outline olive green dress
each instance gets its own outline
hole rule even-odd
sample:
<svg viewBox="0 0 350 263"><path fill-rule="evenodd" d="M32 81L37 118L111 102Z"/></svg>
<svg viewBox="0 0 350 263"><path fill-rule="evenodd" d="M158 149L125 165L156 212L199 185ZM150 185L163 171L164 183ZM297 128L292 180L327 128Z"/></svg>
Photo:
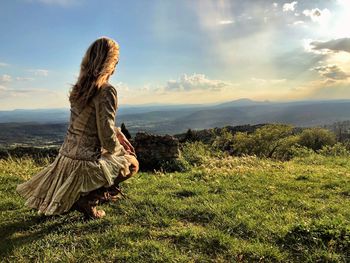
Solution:
<svg viewBox="0 0 350 263"><path fill-rule="evenodd" d="M111 186L117 176L125 176L130 173L129 167L131 155L128 155L124 148L119 142L116 136L115 117L118 106L116 89L108 83L99 90L99 91L89 104L82 109L75 106L71 106L70 122L64 142L60 148L58 155L54 161L35 175L28 181L17 186L17 192L25 198L27 206L38 209L39 213L47 215L60 214L68 211L81 195L85 195L94 190L104 186Z"/></svg>

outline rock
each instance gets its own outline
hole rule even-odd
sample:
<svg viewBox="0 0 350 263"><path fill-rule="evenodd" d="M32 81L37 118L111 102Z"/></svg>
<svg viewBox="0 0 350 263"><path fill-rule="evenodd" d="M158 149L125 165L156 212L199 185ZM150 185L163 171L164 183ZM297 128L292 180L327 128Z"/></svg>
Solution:
<svg viewBox="0 0 350 263"><path fill-rule="evenodd" d="M168 168L163 165L167 163L173 164L177 162L180 157L179 141L175 137L168 135L157 135L151 134L144 132L138 132L135 137L132 143L133 143L140 165L140 169L145 171L150 170L152 171L161 169L162 170ZM176 168L172 170L176 170Z"/></svg>

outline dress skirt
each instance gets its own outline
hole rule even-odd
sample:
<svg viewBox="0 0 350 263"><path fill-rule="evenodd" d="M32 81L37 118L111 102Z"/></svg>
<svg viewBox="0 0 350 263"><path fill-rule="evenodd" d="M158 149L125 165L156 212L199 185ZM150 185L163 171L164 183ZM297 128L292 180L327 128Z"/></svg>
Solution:
<svg viewBox="0 0 350 263"><path fill-rule="evenodd" d="M68 211L79 198L81 196L85 195L94 190L104 186L107 187L113 185L115 178L119 176L124 177L130 173L129 167L131 164L129 161L132 156L127 154L123 155L110 154L104 151L100 158L95 161L81 160L73 159L59 153L55 160L28 181L17 186L17 192L26 199L26 206L37 209L40 214L50 215L61 214Z"/></svg>

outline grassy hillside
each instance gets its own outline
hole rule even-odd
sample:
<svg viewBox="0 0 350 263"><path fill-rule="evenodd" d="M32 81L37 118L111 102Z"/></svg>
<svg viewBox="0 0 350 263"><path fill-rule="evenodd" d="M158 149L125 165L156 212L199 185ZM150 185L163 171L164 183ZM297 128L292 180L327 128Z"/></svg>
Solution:
<svg viewBox="0 0 350 263"><path fill-rule="evenodd" d="M208 160L186 173L151 174L141 173L123 184L127 198L116 204L103 205L108 215L100 221L86 221L76 212L54 217L41 217L23 206L24 201L15 192L15 186L39 171L46 163L37 164L31 159L0 160L0 234L0 256L2 262L179 262L350 262L350 163L347 158L333 157L324 157L316 155L286 162L258 159L254 157L226 157L222 159Z"/></svg>

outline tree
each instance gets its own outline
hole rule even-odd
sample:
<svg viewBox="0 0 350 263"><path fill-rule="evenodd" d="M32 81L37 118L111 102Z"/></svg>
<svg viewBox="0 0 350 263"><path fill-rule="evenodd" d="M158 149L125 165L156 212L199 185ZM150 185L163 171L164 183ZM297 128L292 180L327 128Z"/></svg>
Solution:
<svg viewBox="0 0 350 263"><path fill-rule="evenodd" d="M132 138L124 123L122 123L121 126L121 130L124 135L125 135L128 140Z"/></svg>

